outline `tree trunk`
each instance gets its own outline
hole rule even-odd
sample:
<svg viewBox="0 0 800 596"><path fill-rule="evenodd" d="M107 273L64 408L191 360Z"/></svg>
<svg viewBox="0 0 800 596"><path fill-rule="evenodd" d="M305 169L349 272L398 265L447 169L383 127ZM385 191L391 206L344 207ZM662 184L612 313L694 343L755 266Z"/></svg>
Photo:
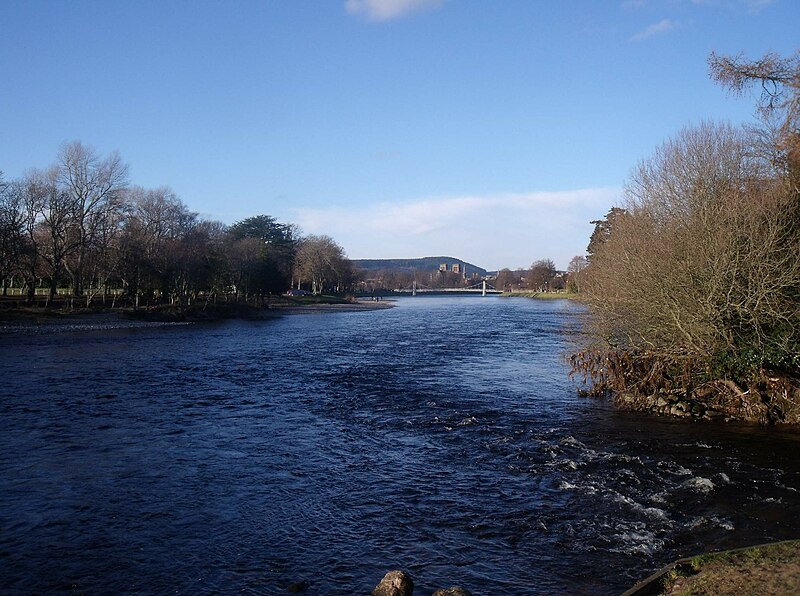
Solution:
<svg viewBox="0 0 800 596"><path fill-rule="evenodd" d="M83 294L82 266L83 265L79 262L75 269L73 281L73 294L76 296L82 296Z"/></svg>

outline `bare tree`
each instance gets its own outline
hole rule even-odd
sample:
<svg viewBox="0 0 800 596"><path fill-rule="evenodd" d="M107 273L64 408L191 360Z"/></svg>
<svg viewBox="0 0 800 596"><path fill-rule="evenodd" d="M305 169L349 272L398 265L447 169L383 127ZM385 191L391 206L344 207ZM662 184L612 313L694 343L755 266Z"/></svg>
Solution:
<svg viewBox="0 0 800 596"><path fill-rule="evenodd" d="M62 145L59 152L58 161L59 173L58 180L66 191L72 204L72 225L76 248L69 263L69 269L73 279L73 290L75 295L83 295L84 276L87 254L100 237L104 229L108 230L109 220L116 220L122 208L123 192L127 184L128 169L115 151L103 160L90 148L76 141Z"/></svg>
<svg viewBox="0 0 800 596"><path fill-rule="evenodd" d="M28 248L25 235L26 212L24 208L24 185L19 181L5 182L0 171L0 277L2 281L2 294L7 296L9 280L16 274L20 273L21 266Z"/></svg>
<svg viewBox="0 0 800 596"><path fill-rule="evenodd" d="M228 265L228 269L237 302L243 295L246 299L251 292L253 287L253 276L258 274L259 265L262 261L264 248L262 239L254 237L246 237L241 239L231 240L226 244L226 254Z"/></svg>
<svg viewBox="0 0 800 596"><path fill-rule="evenodd" d="M25 208L27 215L27 229L31 242L36 248L37 255L47 266L47 273L50 283L50 297L55 296L65 268L67 259L77 251L79 240L73 225L73 202L67 191L58 184L59 172L54 166L47 170L34 170L28 173L25 182ZM36 268L34 264L29 274L35 278Z"/></svg>
<svg viewBox="0 0 800 596"><path fill-rule="evenodd" d="M554 262L549 259L536 260L532 265L530 270L527 275L528 288L539 292L550 291L552 282L555 278L557 271Z"/></svg>
<svg viewBox="0 0 800 596"><path fill-rule="evenodd" d="M187 228L177 244L171 250L177 254L175 285L181 305L185 307L190 306L196 301L200 292L213 293L220 283L220 270L223 266L224 260L222 247L225 241L226 227L219 222L207 220L197 220L191 227Z"/></svg>
<svg viewBox="0 0 800 596"><path fill-rule="evenodd" d="M769 141L759 145L773 157L773 164L784 170L796 194L800 193L800 50L793 55L785 58L773 53L768 53L756 60L748 60L741 54L734 56L720 56L713 52L708 59L712 78L735 93L741 95L754 84L761 88L758 110L767 126L761 130L761 134L768 133Z"/></svg>
<svg viewBox="0 0 800 596"><path fill-rule="evenodd" d="M184 248L181 244L187 233L194 228L198 220L197 214L191 211L169 187L146 189L136 187L128 194L131 205L127 228L127 241L130 248L127 254L129 261L127 278L133 282L131 289L135 289L134 300L138 301L139 292L144 290L152 297L157 291L162 298L172 303L178 298L181 283L179 279L181 264Z"/></svg>
<svg viewBox="0 0 800 596"><path fill-rule="evenodd" d="M567 284L570 290L574 292L580 292L581 287L585 276L585 271L588 265L588 261L586 257L582 255L575 255L570 261L567 268L568 278Z"/></svg>
<svg viewBox="0 0 800 596"><path fill-rule="evenodd" d="M123 261L122 236L126 223L125 205L117 209L109 210L104 217L100 219L95 229L93 241L89 247L84 257L84 267L86 306L90 304L94 297L101 293L104 303L109 284L113 278L119 275L119 271Z"/></svg>
<svg viewBox="0 0 800 596"><path fill-rule="evenodd" d="M495 285L497 289L505 292L509 292L520 285L520 274L512 271L507 268L503 268L498 273L495 281Z"/></svg>
<svg viewBox="0 0 800 596"><path fill-rule="evenodd" d="M799 370L796 353L800 352L800 303L796 294L800 283L800 230L796 224L800 205L763 160L753 157L751 138L742 131L725 125L705 124L697 128L685 130L658 149L653 157L640 163L626 188L625 214L615 219L614 229L593 255L583 292L594 313L594 354L610 350L651 363L637 372L647 377L654 370L679 370L693 383L715 374L750 382L763 370ZM616 380L624 385L633 379L624 375Z"/></svg>
<svg viewBox="0 0 800 596"><path fill-rule="evenodd" d="M344 250L329 236L310 235L300 240L295 260L295 276L299 283L305 283L309 284L313 293L317 294L331 288L341 291L352 282L353 274L351 262L344 256Z"/></svg>

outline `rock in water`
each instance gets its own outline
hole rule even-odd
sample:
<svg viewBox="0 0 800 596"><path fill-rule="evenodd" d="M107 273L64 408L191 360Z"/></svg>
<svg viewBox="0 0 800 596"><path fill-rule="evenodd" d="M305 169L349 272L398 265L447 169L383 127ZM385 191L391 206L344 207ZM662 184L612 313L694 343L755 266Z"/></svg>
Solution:
<svg viewBox="0 0 800 596"><path fill-rule="evenodd" d="M305 591L310 587L311 583L305 579L301 581L295 582L291 584L287 587L287 592L295 594L297 593L301 593Z"/></svg>
<svg viewBox="0 0 800 596"><path fill-rule="evenodd" d="M412 596L414 584L410 576L401 570L394 570L387 573L372 592L372 596Z"/></svg>
<svg viewBox="0 0 800 596"><path fill-rule="evenodd" d="M434 592L432 596L472 596L471 593L467 590L458 586L454 586L449 588L444 589L440 589Z"/></svg>

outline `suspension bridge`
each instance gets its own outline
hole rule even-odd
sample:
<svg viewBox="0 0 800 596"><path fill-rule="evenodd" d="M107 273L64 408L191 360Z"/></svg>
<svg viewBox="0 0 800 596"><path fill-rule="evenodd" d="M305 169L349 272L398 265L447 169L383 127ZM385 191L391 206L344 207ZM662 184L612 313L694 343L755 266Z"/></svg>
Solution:
<svg viewBox="0 0 800 596"><path fill-rule="evenodd" d="M397 290L394 292L405 293L409 293L413 296L426 293L455 293L466 294L479 293L483 296L490 295L498 295L504 293L484 280L470 286L453 288L433 288L422 285L414 281L410 287Z"/></svg>

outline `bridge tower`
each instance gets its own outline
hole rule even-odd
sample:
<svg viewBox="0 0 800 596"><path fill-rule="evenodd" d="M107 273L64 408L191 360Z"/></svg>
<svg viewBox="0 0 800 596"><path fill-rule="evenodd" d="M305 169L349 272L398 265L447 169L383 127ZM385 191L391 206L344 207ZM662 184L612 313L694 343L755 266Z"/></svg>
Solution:
<svg viewBox="0 0 800 596"><path fill-rule="evenodd" d="M487 283L485 279L482 282L482 296L485 297L486 295L486 289Z"/></svg>

